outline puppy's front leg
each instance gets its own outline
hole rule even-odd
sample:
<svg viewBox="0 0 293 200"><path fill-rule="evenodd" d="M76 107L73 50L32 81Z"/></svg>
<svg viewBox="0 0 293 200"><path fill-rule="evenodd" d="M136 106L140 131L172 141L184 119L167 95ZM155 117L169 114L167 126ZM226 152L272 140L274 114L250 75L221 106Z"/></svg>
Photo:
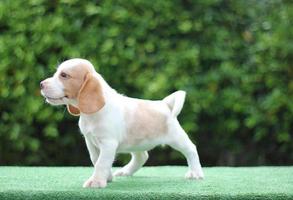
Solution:
<svg viewBox="0 0 293 200"><path fill-rule="evenodd" d="M85 140L86 144L90 157L91 161L94 167L95 165L96 161L97 162L99 155L99 149L92 143L91 139L87 138L87 136L85 136Z"/></svg>
<svg viewBox="0 0 293 200"><path fill-rule="evenodd" d="M111 168L115 158L116 151L118 144L116 141L108 140L104 140L99 144L100 150L100 154L98 159L94 166L94 171L92 175L83 185L83 187L92 187L103 188L107 186L107 179L110 175L111 171Z"/></svg>

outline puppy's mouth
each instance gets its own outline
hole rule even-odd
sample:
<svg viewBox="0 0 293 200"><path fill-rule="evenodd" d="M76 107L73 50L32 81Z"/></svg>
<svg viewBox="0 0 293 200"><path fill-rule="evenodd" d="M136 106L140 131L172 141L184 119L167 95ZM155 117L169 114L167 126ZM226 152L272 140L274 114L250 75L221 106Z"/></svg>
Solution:
<svg viewBox="0 0 293 200"><path fill-rule="evenodd" d="M62 97L56 97L58 98L54 97L50 97L45 95L44 96L46 99L55 101L58 100L62 100L64 98L68 98L68 96L66 95Z"/></svg>

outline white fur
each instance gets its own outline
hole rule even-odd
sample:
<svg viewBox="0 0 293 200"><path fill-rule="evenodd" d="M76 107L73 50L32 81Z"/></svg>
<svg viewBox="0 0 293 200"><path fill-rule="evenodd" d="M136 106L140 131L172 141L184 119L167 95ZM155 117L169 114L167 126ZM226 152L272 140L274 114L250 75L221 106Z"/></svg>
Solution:
<svg viewBox="0 0 293 200"><path fill-rule="evenodd" d="M184 91L177 91L166 97L163 100L168 106L172 108L172 115L173 117L177 117L181 111L182 110L186 95L186 92Z"/></svg>
<svg viewBox="0 0 293 200"><path fill-rule="evenodd" d="M126 122L123 114L126 107L130 110L138 109L138 99L126 97L119 94L107 84L100 74L94 71L94 68L89 61L81 59L72 59L62 63L58 68L54 76L45 81L45 86L41 91L42 95L46 97L57 98L61 98L56 100L46 98L48 102L54 105L61 105L68 104L77 105L76 99L69 99L64 96L62 83L58 79L58 73L65 68L69 69L82 63L90 66L95 76L100 82L102 86L103 95L106 103L104 107L96 113L88 115L83 113L80 114L79 123L80 130L84 136L91 160L95 168L92 176L84 183L83 187L106 187L108 181L112 181L112 176L111 169L116 153L131 153L131 161L125 166L114 173L115 176L126 176L131 175L144 165L148 157L147 151L158 145L166 144L181 152L186 158L190 170L186 173L186 178L191 179L200 179L204 177L196 148L180 125L176 117L182 109L185 98L185 91L178 91L168 96L160 101L151 101L153 108L167 117L167 124L168 128L166 133L160 134L155 138L147 139L140 143L131 145L126 141L129 139L126 133Z"/></svg>

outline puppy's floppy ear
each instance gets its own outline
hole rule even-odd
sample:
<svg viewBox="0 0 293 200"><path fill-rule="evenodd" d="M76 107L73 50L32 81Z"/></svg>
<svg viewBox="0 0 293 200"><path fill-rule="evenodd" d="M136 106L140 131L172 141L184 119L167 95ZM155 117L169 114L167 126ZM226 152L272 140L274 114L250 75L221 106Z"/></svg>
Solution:
<svg viewBox="0 0 293 200"><path fill-rule="evenodd" d="M75 116L79 116L80 114L80 110L74 106L71 105L69 104L68 103L67 108L68 111L71 115Z"/></svg>
<svg viewBox="0 0 293 200"><path fill-rule="evenodd" d="M78 97L78 107L81 112L87 114L91 114L96 112L100 110L105 104L104 95L103 97L102 89L101 85L98 79L94 77L91 73L87 73L89 74L86 74L85 80L79 92Z"/></svg>

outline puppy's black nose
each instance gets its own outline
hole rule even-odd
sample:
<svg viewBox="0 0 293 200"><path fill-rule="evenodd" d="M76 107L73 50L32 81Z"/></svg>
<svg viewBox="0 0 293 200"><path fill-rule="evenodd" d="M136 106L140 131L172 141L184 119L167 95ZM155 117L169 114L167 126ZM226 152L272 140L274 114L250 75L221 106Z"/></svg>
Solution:
<svg viewBox="0 0 293 200"><path fill-rule="evenodd" d="M44 81L40 82L40 88L43 89L44 89Z"/></svg>

